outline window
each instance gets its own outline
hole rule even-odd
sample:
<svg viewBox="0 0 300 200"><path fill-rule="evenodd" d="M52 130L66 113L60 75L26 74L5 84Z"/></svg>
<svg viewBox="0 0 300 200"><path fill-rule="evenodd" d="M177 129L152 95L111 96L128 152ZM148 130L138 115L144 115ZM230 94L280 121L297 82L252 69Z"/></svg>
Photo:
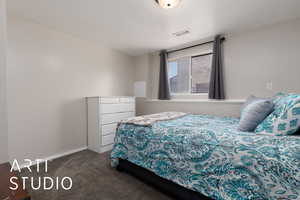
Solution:
<svg viewBox="0 0 300 200"><path fill-rule="evenodd" d="M194 56L190 56L177 59L173 60L169 60L168 65L168 75L170 86L170 90L172 94L195 94L208 93L210 76L212 57L212 53Z"/></svg>
<svg viewBox="0 0 300 200"><path fill-rule="evenodd" d="M190 63L190 59L188 58L182 58L177 60L169 62L169 77L170 89L171 93L189 93L190 89L189 88L190 76L189 67Z"/></svg>

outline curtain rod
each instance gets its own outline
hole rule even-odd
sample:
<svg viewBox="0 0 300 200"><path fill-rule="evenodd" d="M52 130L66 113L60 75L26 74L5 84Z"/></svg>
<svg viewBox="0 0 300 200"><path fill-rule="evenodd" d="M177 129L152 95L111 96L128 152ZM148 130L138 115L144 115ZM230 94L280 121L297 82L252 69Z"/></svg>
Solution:
<svg viewBox="0 0 300 200"><path fill-rule="evenodd" d="M198 47L196 46L201 46L207 44L215 42L212 40L213 41L209 41L202 43L190 46L179 49L168 51L167 50L167 54L172 53L179 51L185 50L191 48ZM225 41L225 37L222 37L221 40L222 42Z"/></svg>

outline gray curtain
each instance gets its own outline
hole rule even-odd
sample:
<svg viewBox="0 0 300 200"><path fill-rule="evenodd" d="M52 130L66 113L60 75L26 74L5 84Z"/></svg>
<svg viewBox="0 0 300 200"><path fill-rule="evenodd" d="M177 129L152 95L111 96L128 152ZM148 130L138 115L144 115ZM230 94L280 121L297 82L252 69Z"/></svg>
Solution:
<svg viewBox="0 0 300 200"><path fill-rule="evenodd" d="M167 60L167 53L164 49L164 51L161 51L160 56L160 69L159 80L159 84L158 99L163 100L169 100L170 98L169 84L168 77Z"/></svg>
<svg viewBox="0 0 300 200"><path fill-rule="evenodd" d="M209 99L225 99L224 91L223 72L222 56L221 39L221 35L217 35L214 40L213 49L213 54L212 65L210 81L209 88Z"/></svg>

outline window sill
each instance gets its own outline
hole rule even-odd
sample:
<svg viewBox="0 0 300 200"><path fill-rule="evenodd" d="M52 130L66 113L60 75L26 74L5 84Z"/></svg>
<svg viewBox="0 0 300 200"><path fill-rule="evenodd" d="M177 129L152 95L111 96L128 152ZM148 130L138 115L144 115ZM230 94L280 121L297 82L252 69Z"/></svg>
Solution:
<svg viewBox="0 0 300 200"><path fill-rule="evenodd" d="M171 93L171 96L208 96L208 93Z"/></svg>
<svg viewBox="0 0 300 200"><path fill-rule="evenodd" d="M245 102L245 100L243 99L236 99L220 100L202 99L179 99L165 100L151 99L147 99L146 102L158 102L175 103L220 103L237 104L241 104Z"/></svg>

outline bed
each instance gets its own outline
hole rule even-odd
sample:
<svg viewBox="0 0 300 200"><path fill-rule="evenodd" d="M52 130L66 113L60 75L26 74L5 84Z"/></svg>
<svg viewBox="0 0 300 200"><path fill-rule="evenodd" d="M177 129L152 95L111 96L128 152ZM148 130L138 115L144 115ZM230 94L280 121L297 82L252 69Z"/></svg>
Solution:
<svg viewBox="0 0 300 200"><path fill-rule="evenodd" d="M171 120L158 121L148 126L144 126L128 123L120 123L116 135L114 147L111 154L111 165L116 168L122 161L126 161L149 171L164 179L190 190L206 196L212 199L222 200L233 199L300 199L300 140L299 136L282 136L260 135L255 133L245 132L241 132L237 130L239 120L235 118L223 117L218 117L203 115L194 115L190 114Z"/></svg>

